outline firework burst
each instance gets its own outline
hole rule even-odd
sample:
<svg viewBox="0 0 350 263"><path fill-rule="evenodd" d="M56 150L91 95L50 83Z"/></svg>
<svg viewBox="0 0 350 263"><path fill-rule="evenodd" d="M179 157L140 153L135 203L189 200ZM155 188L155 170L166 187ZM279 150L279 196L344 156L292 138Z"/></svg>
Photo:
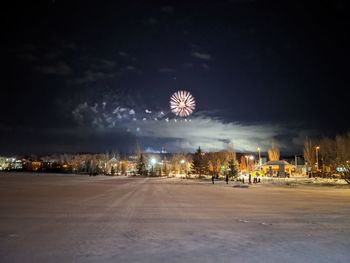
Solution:
<svg viewBox="0 0 350 263"><path fill-rule="evenodd" d="M193 97L189 92L185 91L177 91L171 96L170 101L170 108L173 113L178 116L183 117L189 116L194 110L196 105Z"/></svg>

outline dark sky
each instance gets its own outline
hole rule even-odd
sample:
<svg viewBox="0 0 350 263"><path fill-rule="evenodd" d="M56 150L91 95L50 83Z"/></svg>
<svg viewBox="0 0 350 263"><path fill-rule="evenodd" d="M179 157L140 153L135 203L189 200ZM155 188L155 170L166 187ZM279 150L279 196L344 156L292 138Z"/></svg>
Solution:
<svg viewBox="0 0 350 263"><path fill-rule="evenodd" d="M213 1L159 1L157 5L150 1L14 1L2 7L2 75L0 131L0 154L99 151L133 151L138 140L146 150L159 150L162 146L169 151L192 150L200 145L205 149L220 149L231 141L238 150L253 150L259 146L266 150L273 139L285 151L301 151L303 136L331 136L349 130L348 97L345 92L349 86L349 11L344 1L255 1L251 0ZM196 99L196 110L186 121L173 115L169 109L169 98L176 90L188 90Z"/></svg>

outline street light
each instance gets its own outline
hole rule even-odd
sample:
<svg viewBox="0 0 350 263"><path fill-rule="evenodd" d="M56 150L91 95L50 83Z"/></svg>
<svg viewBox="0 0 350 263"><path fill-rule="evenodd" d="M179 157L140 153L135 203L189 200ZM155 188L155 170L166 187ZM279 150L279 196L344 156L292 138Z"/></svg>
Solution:
<svg viewBox="0 0 350 263"><path fill-rule="evenodd" d="M261 166L262 165L261 160L261 151L260 147L257 148L259 155L259 165Z"/></svg>
<svg viewBox="0 0 350 263"><path fill-rule="evenodd" d="M183 169L183 165L185 162L185 160L183 159L181 160L180 161L180 174L182 174Z"/></svg>
<svg viewBox="0 0 350 263"><path fill-rule="evenodd" d="M248 158L250 160L254 160L254 156L253 155L247 156L249 155L245 155L246 160L247 164L247 171L249 171L249 167Z"/></svg>
<svg viewBox="0 0 350 263"><path fill-rule="evenodd" d="M318 155L318 150L321 148L318 146L316 146L316 166L317 172L319 170Z"/></svg>

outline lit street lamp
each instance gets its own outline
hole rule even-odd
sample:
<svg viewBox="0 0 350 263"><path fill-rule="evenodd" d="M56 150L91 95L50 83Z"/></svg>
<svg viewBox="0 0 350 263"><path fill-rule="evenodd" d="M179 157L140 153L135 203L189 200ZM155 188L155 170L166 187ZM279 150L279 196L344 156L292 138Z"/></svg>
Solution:
<svg viewBox="0 0 350 263"><path fill-rule="evenodd" d="M318 146L316 146L316 166L317 172L319 170L318 155L318 150L321 148Z"/></svg>
<svg viewBox="0 0 350 263"><path fill-rule="evenodd" d="M180 162L180 174L182 174L183 169L183 165L185 162L185 161L183 158Z"/></svg>
<svg viewBox="0 0 350 263"><path fill-rule="evenodd" d="M153 176L154 170L154 166L156 163L156 159L154 158L151 159L151 166L152 164L151 169L152 167L151 171L153 172L151 172Z"/></svg>
<svg viewBox="0 0 350 263"><path fill-rule="evenodd" d="M259 155L259 166L261 166L262 165L261 160L261 151L260 147L257 148Z"/></svg>

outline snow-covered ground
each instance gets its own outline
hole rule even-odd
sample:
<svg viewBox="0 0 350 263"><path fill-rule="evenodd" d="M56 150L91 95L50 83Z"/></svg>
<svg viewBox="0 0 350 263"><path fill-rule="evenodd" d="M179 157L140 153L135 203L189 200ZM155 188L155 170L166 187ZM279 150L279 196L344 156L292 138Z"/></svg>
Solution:
<svg viewBox="0 0 350 263"><path fill-rule="evenodd" d="M300 177L280 178L262 177L262 183L265 184L269 184L290 185L300 185L331 186L346 186L344 187L350 186L346 181L340 178L324 178L314 177L316 178Z"/></svg>
<svg viewBox="0 0 350 263"><path fill-rule="evenodd" d="M210 181L200 181L170 178L134 178L101 176L91 177L87 176L39 175L8 175L0 174L0 262L212 262L350 262L350 188L307 185L298 186L271 184L264 183L243 188L234 187L233 182L227 185L222 180L212 185Z"/></svg>

